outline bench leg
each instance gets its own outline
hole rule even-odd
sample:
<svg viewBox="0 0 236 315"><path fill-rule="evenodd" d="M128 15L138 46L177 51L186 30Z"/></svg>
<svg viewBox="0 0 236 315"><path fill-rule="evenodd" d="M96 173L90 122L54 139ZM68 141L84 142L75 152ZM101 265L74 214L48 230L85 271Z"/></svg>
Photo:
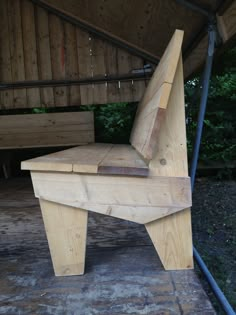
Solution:
<svg viewBox="0 0 236 315"><path fill-rule="evenodd" d="M79 275L84 274L87 230L87 225L88 211L67 206L61 204L55 203L40 199L40 204L43 218L48 241L52 260L55 274L56 276Z"/></svg>
<svg viewBox="0 0 236 315"><path fill-rule="evenodd" d="M189 269L193 268L193 254L192 243L191 220L191 216L190 209L186 209L158 220L145 224L145 226L153 243L163 265L166 270L172 270Z"/></svg>

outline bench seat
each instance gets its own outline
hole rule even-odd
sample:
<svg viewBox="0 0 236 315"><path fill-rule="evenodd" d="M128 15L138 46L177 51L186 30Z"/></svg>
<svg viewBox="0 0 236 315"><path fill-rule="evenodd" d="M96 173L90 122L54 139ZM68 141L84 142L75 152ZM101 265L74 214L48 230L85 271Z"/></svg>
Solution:
<svg viewBox="0 0 236 315"><path fill-rule="evenodd" d="M148 176L149 170L147 163L143 159L131 145L94 143L69 149L40 157L22 162L22 169L34 171L43 171L83 173L103 174L135 176Z"/></svg>
<svg viewBox="0 0 236 315"><path fill-rule="evenodd" d="M188 269L193 268L193 258L190 208L191 204L191 187L188 172L185 121L185 112L183 74L181 48L183 37L183 32L177 30L173 36L148 85L144 95L138 106L130 140L131 145L95 144L86 145L27 161L22 163L22 169L30 169L35 195L39 199L50 248L54 269L56 275L84 274L88 211L90 211L144 224L166 270Z"/></svg>

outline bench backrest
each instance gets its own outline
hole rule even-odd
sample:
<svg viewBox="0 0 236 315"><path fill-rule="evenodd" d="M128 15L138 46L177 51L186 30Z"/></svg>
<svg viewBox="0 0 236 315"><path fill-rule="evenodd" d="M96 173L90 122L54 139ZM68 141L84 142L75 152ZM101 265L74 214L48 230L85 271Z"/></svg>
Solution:
<svg viewBox="0 0 236 315"><path fill-rule="evenodd" d="M132 145L146 160L152 160L155 148L157 142L158 132L160 128L160 123L163 119L168 102L177 67L178 62L181 54L181 49L183 38L183 31L176 30L149 83L142 99L138 106L136 115L130 139Z"/></svg>
<svg viewBox="0 0 236 315"><path fill-rule="evenodd" d="M23 148L58 146L65 146L85 144L94 142L94 123L93 112L68 112L66 113L29 114L19 115L8 115L0 116L0 149Z"/></svg>

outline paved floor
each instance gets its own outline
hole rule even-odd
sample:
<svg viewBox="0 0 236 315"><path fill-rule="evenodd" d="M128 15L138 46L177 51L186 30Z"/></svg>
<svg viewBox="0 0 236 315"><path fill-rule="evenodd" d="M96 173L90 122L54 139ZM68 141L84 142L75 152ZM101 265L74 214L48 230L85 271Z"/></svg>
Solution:
<svg viewBox="0 0 236 315"><path fill-rule="evenodd" d="M15 315L26 315L30 314L45 315L49 314L58 315L85 315L142 314L147 315L170 314L201 314L211 315L215 312L193 270L169 272L164 271L148 236L143 226L125 221L91 213L89 220L86 265L86 274L82 276L58 277L54 276L38 201L34 197L30 180L22 178L17 178L6 181L0 181L0 314Z"/></svg>

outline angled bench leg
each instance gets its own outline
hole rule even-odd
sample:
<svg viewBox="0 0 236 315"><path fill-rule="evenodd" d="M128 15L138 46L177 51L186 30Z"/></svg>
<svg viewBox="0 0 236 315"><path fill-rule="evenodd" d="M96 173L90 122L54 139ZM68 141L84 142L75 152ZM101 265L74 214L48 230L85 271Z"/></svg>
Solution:
<svg viewBox="0 0 236 315"><path fill-rule="evenodd" d="M56 276L79 275L84 274L87 230L87 223L88 211L67 206L61 204L55 203L40 199L40 204L43 218L48 241L52 260L55 274Z"/></svg>
<svg viewBox="0 0 236 315"><path fill-rule="evenodd" d="M161 219L153 221L145 225L146 228L153 243L163 265L166 270L172 270L189 269L193 268L192 236L191 229L191 216L190 209L187 209L165 217Z"/></svg>

